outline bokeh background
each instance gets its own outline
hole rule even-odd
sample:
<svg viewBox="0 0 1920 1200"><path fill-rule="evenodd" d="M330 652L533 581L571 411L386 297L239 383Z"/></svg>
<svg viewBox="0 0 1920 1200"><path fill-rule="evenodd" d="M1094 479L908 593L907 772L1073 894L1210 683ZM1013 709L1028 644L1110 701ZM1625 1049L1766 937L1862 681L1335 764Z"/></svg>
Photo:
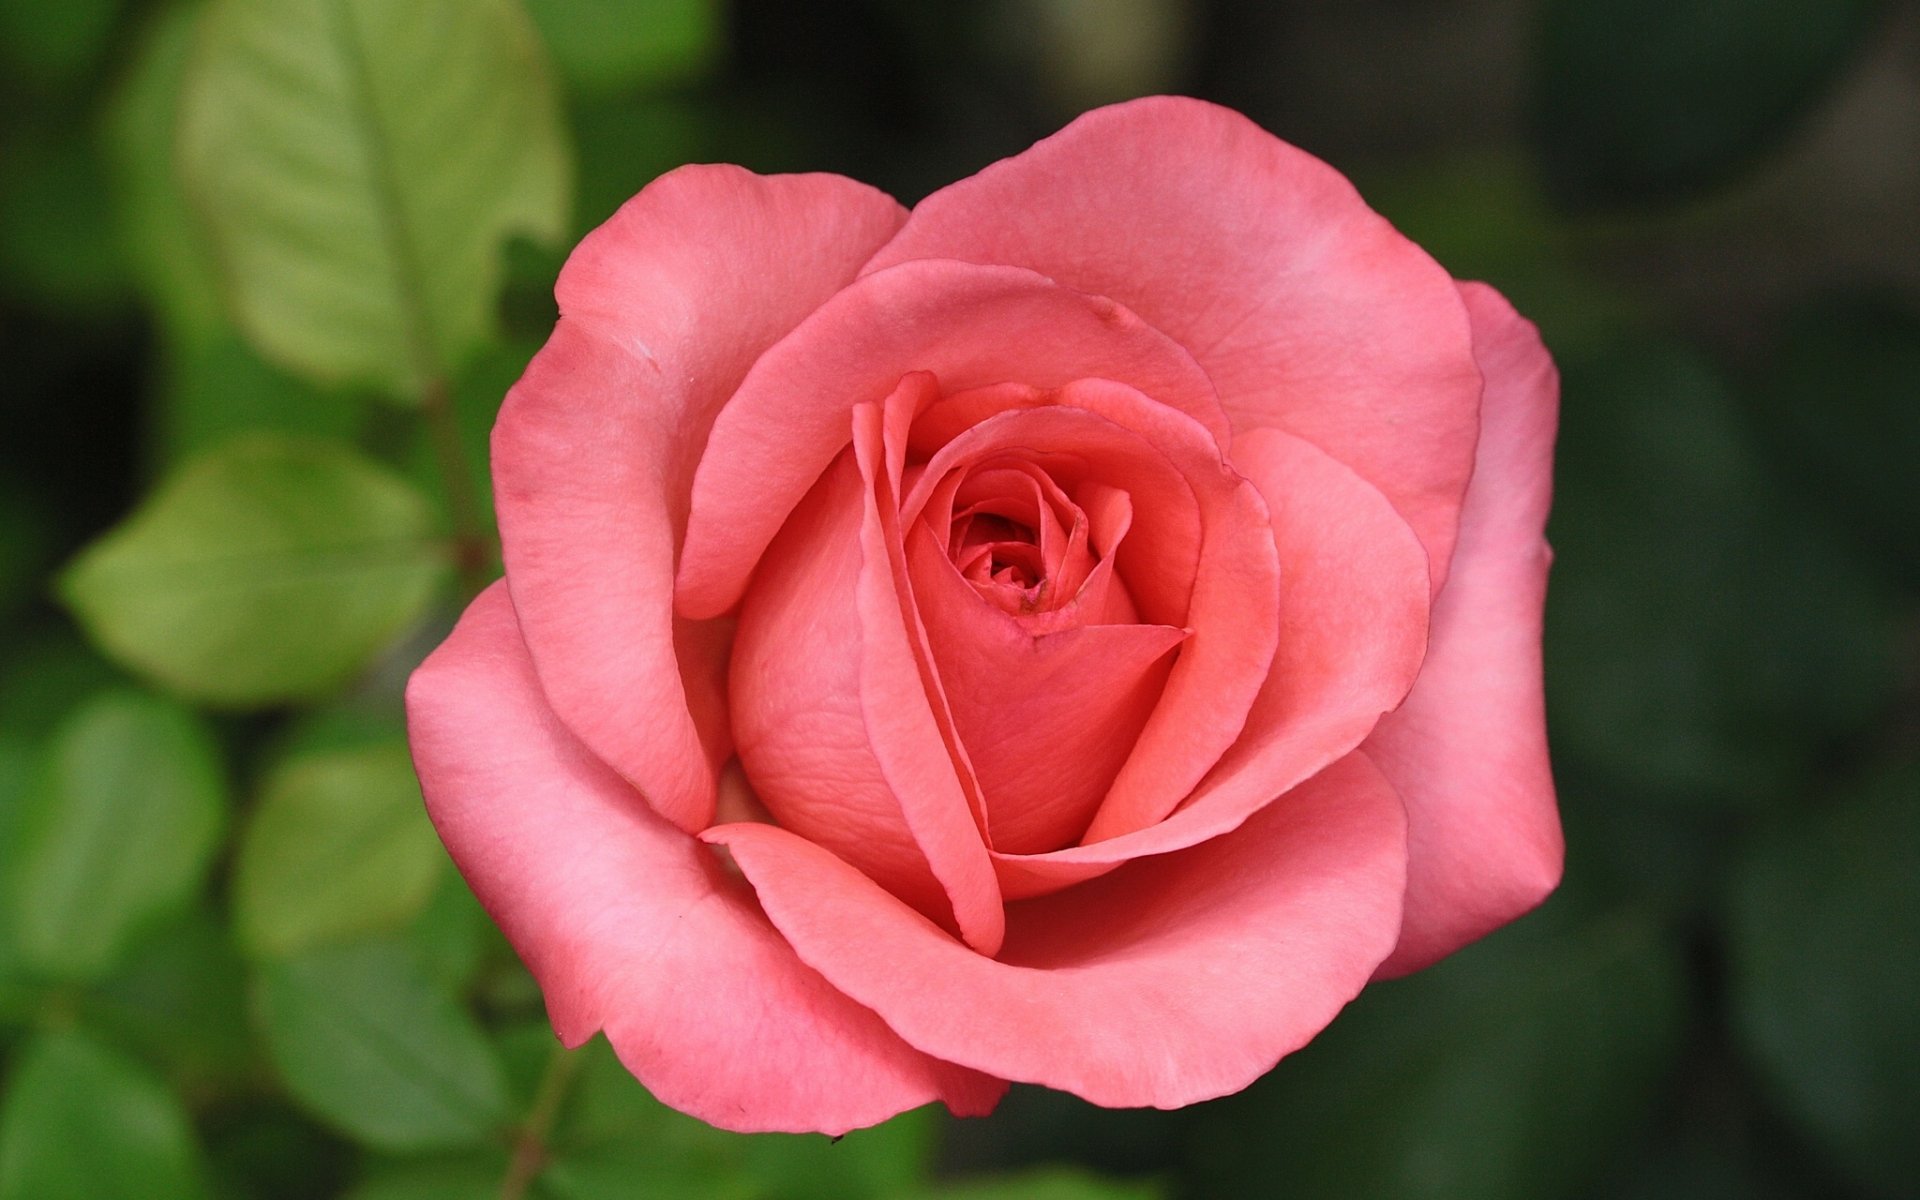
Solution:
<svg viewBox="0 0 1920 1200"><path fill-rule="evenodd" d="M1866 0L817 0L408 0L0 0L0 1200L617 1198L1202 1197L1780 1200L1920 1197L1920 4ZM483 439L500 397L552 323L551 282L567 247L655 174L687 160L843 172L911 201L1105 102L1162 90L1215 98L1332 162L1456 275L1493 281L1539 322L1566 380L1547 650L1552 732L1569 846L1567 885L1537 913L1419 977L1369 990L1320 1040L1240 1095L1178 1113L1106 1110L1017 1087L993 1118L959 1123L925 1110L845 1139L723 1136L658 1108L598 1046L556 1054L533 985L452 872L422 818L401 737L399 686L492 564ZM396 290L380 222L397 196L443 238L421 250L430 287ZM376 142L384 177L349 169Z"/></svg>

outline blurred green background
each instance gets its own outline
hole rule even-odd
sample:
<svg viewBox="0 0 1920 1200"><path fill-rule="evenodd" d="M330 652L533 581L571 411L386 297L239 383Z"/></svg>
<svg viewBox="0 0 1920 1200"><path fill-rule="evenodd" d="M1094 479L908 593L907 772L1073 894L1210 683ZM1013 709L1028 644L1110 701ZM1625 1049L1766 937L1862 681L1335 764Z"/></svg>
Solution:
<svg viewBox="0 0 1920 1200"><path fill-rule="evenodd" d="M1920 5L1870 0L1013 0L737 0L0 0L0 1200L806 1198L1490 1197L1523 1200L1920 1197ZM1541 911L1417 978L1371 989L1325 1036L1241 1095L1177 1113L1106 1110L1020 1087L991 1119L958 1123L926 1110L845 1138L724 1136L658 1108L599 1045L557 1055L532 984L448 865L421 813L400 726L399 686L494 563L483 445L498 400L552 323L551 282L567 247L655 174L687 160L846 172L912 201L1101 103L1158 90L1216 98L1329 160L1457 275L1493 281L1540 323L1566 377L1547 660L1555 755L1569 844L1568 883Z"/></svg>

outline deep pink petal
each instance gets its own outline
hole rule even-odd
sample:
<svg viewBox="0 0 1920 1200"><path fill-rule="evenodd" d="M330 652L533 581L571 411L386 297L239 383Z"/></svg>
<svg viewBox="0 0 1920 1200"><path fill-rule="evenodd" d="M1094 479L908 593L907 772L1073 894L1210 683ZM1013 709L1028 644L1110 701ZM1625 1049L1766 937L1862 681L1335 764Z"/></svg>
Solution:
<svg viewBox="0 0 1920 1200"><path fill-rule="evenodd" d="M576 1046L603 1028L624 1062L661 1101L727 1129L845 1132L937 1098L964 1114L990 1110L1004 1084L930 1058L903 1043L872 1012L845 997L802 963L762 914L747 886L722 872L709 850L656 815L626 783L584 749L546 705L503 586L497 584L476 600L449 639L417 670L408 688L409 732L430 815L461 871L541 984L556 1031L565 1043Z"/></svg>
<svg viewBox="0 0 1920 1200"><path fill-rule="evenodd" d="M1176 1107L1238 1090L1316 1034L1365 983L1397 936L1405 861L1405 815L1389 784L1363 757L1353 755L1232 832L1179 854L1138 861L1072 891L1011 906L1008 942L999 961L973 954L834 857L775 826L718 825L701 836L728 846L770 916L804 960L926 1052L1001 1077L1045 1084L1103 1105Z"/></svg>
<svg viewBox="0 0 1920 1200"><path fill-rule="evenodd" d="M1267 508L1257 489L1219 459L1219 444L1205 440L1197 423L1147 402L1130 388L1104 380L1088 379L1061 389L1060 402L1119 422L1151 439L1190 483L1205 522L1205 534L1184 624L1188 631L1159 704L1085 835L1089 842L1122 836L1156 823L1174 810L1241 732L1274 657L1279 637L1280 571ZM1129 574L1130 591L1137 597L1142 593Z"/></svg>
<svg viewBox="0 0 1920 1200"><path fill-rule="evenodd" d="M1236 432L1277 425L1314 441L1380 487L1417 532L1432 557L1435 588L1444 578L1473 454L1479 386L1465 317L1447 273L1370 209L1338 172L1229 110L1191 99L1154 97L1096 110L1026 151L928 197L866 270L881 271L915 259L956 259L1028 267L1083 292L1110 296L1193 352L1215 384Z"/></svg>
<svg viewBox="0 0 1920 1200"><path fill-rule="evenodd" d="M713 763L703 750L675 653L671 587L693 472L714 414L761 352L847 282L862 260L897 227L904 214L892 200L866 186L832 176L759 177L732 167L687 167L658 179L582 242L569 260L556 289L562 321L503 406L493 439L494 480L507 574L531 651L556 712L592 750L643 791L659 811L687 831L711 821L714 799Z"/></svg>
<svg viewBox="0 0 1920 1200"><path fill-rule="evenodd" d="M1159 823L1108 841L1032 856L996 856L1003 889L1009 898L1045 893L1100 874L1131 858L1181 849L1234 828L1251 814L1352 750L1405 695L1420 667L1427 636L1428 589L1424 553L1410 529L1376 488L1308 442L1275 429L1252 432L1235 443L1236 464L1266 497L1280 566L1280 634L1273 659L1237 741L1177 811Z"/></svg>
<svg viewBox="0 0 1920 1200"><path fill-rule="evenodd" d="M862 560L853 601L862 626L860 649L860 699L875 759L931 869L945 891L962 938L976 951L987 956L999 952L1005 932L1004 909L970 777L919 620L898 525L898 490L908 422L919 401L910 382L890 397L885 409L867 404L854 412L854 453L861 469L865 504L859 536ZM917 380L929 390L933 380L922 374Z"/></svg>
<svg viewBox="0 0 1920 1200"><path fill-rule="evenodd" d="M1389 976L1417 970L1534 907L1559 883L1564 851L1546 740L1541 658L1542 612L1551 554L1543 535L1551 499L1551 465L1558 410L1558 375L1534 328L1489 286L1467 283L1461 290L1474 323L1475 345L1487 383L1482 436L1452 575L1437 600L1428 659L1405 705L1385 720L1365 746L1404 797L1409 813L1410 857L1406 922L1400 945L1381 970Z"/></svg>
<svg viewBox="0 0 1920 1200"><path fill-rule="evenodd" d="M861 425L854 442L802 502L770 546L740 613L731 675L734 733L746 774L760 800L781 824L844 858L985 954L998 949L1005 929L998 887L975 814L934 709L940 698L924 675L884 522L881 413L868 404L851 415ZM904 401L931 379L911 375L900 387Z"/></svg>
<svg viewBox="0 0 1920 1200"><path fill-rule="evenodd" d="M806 497L764 559L754 590L740 611L731 674L733 731L740 759L761 802L788 828L836 852L944 924L949 905L875 759L860 697L860 650L863 631L854 598L861 561L862 483L850 450Z"/></svg>
<svg viewBox="0 0 1920 1200"><path fill-rule="evenodd" d="M1091 374L1117 379L1200 420L1222 437L1227 432L1210 382L1186 351L1113 301L1078 293L1025 270L950 262L919 262L869 276L840 293L760 359L715 423L694 483L694 505L680 567L678 604L687 617L709 617L736 603L756 563L789 511L847 442L848 417L856 405L883 399L909 371L929 371L950 391L1012 380L1048 389Z"/></svg>
<svg viewBox="0 0 1920 1200"><path fill-rule="evenodd" d="M1171 652L1186 636L1181 628L1143 624L1090 624L1038 634L980 594L955 569L927 530L910 535L910 573L942 687L982 791L991 845L1005 852L1046 850L1078 841L1163 692Z"/></svg>

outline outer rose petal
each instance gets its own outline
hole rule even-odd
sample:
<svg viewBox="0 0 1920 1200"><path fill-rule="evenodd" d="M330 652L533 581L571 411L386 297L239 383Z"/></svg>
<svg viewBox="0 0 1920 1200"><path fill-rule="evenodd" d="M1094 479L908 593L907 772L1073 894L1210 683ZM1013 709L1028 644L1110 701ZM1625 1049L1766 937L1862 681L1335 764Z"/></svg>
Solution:
<svg viewBox="0 0 1920 1200"><path fill-rule="evenodd" d="M972 953L838 859L776 826L718 825L701 836L728 846L774 922L806 961L848 994L873 1007L908 1041L931 1054L1000 1076L1068 1090L1100 1105L1176 1107L1239 1090L1314 1035L1359 991L1396 938L1404 880L1405 826L1401 804L1378 771L1358 755L1344 760L1229 834L1181 853L1141 860L1069 892L1010 906L1007 944L998 961Z"/></svg>
<svg viewBox="0 0 1920 1200"><path fill-rule="evenodd" d="M657 817L623 781L583 749L545 704L504 587L498 583L476 600L448 640L414 673L407 695L410 736L430 815L463 873L540 982L560 1039L577 1046L602 1027L625 1063L661 1101L726 1129L844 1132L938 1098L963 1115L990 1111L1005 1084L924 1056L803 964L760 912L746 886L728 878L700 844Z"/></svg>
<svg viewBox="0 0 1920 1200"><path fill-rule="evenodd" d="M1559 883L1564 850L1547 750L1541 662L1542 612L1551 553L1542 537L1550 504L1552 451L1557 421L1558 377L1535 329L1488 286L1468 283L1460 289L1473 320L1475 348L1487 381L1481 439L1452 574L1435 605L1429 656L1406 703L1382 723L1365 748L1399 790L1408 807L1410 852L1406 922L1399 946L1380 972L1391 977L1421 968L1532 908Z"/></svg>
<svg viewBox="0 0 1920 1200"><path fill-rule="evenodd" d="M902 209L885 195L853 181L825 175L762 178L733 167L687 167L656 180L577 247L555 288L563 319L502 408L493 436L493 469L507 574L525 635L554 710L592 750L643 791L656 809L690 832L712 820L715 768L690 715L672 621L672 582L694 469L715 413L762 351L846 283L862 260L900 224Z"/></svg>
<svg viewBox="0 0 1920 1200"><path fill-rule="evenodd" d="M1435 589L1445 577L1460 504L1472 466L1480 383L1470 348L1467 323L1447 273L1370 209L1338 172L1229 110L1189 98L1153 97L1093 111L1030 149L925 198L863 274L915 259L946 258L1029 267L1080 291L1111 296L1192 351L1213 381L1237 432L1277 425L1319 444L1380 488L1413 527L1430 554Z"/></svg>

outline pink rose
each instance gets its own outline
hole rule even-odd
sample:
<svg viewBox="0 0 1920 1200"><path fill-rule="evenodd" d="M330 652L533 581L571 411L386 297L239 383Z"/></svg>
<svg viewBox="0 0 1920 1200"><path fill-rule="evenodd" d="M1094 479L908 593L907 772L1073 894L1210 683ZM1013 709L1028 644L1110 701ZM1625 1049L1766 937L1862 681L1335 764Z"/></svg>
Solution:
<svg viewBox="0 0 1920 1200"><path fill-rule="evenodd" d="M937 1098L962 1115L988 1112L1011 1079L1045 1084L1109 1106L1180 1106L1240 1089L1317 1033L1370 979L1416 970L1534 906L1559 880L1562 846L1545 746L1539 649L1557 376L1533 329L1487 286L1456 283L1326 166L1226 109L1161 97L1106 108L906 211L876 190L829 174L764 178L730 166L689 166L655 181L580 245L560 275L558 328L506 400L492 442L506 571L411 680L412 742L432 817L464 874L541 983L558 1036L573 1045L603 1029L627 1066L664 1102L728 1129L847 1131Z"/></svg>

